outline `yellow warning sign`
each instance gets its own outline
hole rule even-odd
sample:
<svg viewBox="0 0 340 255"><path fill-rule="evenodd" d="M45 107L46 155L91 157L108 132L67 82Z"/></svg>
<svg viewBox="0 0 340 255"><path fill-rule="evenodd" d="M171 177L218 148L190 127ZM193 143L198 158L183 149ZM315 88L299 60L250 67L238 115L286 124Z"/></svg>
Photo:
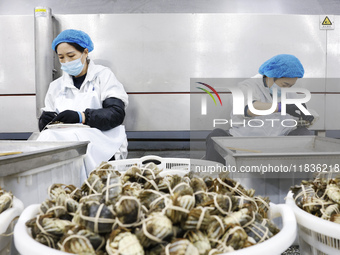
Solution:
<svg viewBox="0 0 340 255"><path fill-rule="evenodd" d="M335 23L336 23L334 19L334 15L319 15L319 28L322 30L331 30L335 28Z"/></svg>
<svg viewBox="0 0 340 255"><path fill-rule="evenodd" d="M322 25L332 25L332 23L328 17L329 16L326 16L322 23Z"/></svg>

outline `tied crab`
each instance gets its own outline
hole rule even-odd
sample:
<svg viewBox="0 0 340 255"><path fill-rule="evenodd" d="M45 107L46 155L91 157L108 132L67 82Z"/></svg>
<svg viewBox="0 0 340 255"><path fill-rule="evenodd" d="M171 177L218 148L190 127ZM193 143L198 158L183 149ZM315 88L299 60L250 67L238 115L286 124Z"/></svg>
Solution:
<svg viewBox="0 0 340 255"><path fill-rule="evenodd" d="M211 217L211 222L208 227L207 230L207 235L210 240L219 240L224 234L226 230L226 226L223 221L223 219L221 216L213 215ZM216 242L212 242L212 246L216 246Z"/></svg>
<svg viewBox="0 0 340 255"><path fill-rule="evenodd" d="M137 237L132 233L126 230L122 229L118 229L113 231L107 241L106 246L106 251L107 251L109 255L118 255L116 254L125 255L145 255L144 250Z"/></svg>
<svg viewBox="0 0 340 255"><path fill-rule="evenodd" d="M175 239L174 241L169 244L165 247L165 255L175 255L179 254L186 255L199 255L199 252L195 246L187 239Z"/></svg>
<svg viewBox="0 0 340 255"><path fill-rule="evenodd" d="M102 194L106 204L115 204L118 200L122 194L122 183L119 175L109 173L109 174L102 177L103 184L105 185L103 189L102 190Z"/></svg>
<svg viewBox="0 0 340 255"><path fill-rule="evenodd" d="M187 219L183 222L182 227L183 229L188 230L196 230L194 229L201 230L206 230L208 227L210 223L211 219L209 212L212 208L204 207L199 207L192 209L189 213Z"/></svg>
<svg viewBox="0 0 340 255"><path fill-rule="evenodd" d="M191 179L190 186L192 187L195 197L196 205L199 206L204 204L210 200L210 199L207 193L208 192L208 188L206 184L202 178L194 177Z"/></svg>
<svg viewBox="0 0 340 255"><path fill-rule="evenodd" d="M77 254L82 255L88 255L95 254L95 251L90 242L89 239L84 236L75 234L73 235L66 236L61 240L60 249L60 250L69 253Z"/></svg>
<svg viewBox="0 0 340 255"><path fill-rule="evenodd" d="M140 224L138 224L141 218L141 206L140 202L136 197L126 196L122 196L116 204L115 207L116 216L116 221L120 226L125 227L131 227Z"/></svg>
<svg viewBox="0 0 340 255"><path fill-rule="evenodd" d="M174 224L180 223L182 221L186 219L191 209L193 209L195 205L195 199L192 195L188 195L180 196L178 194L173 196L172 195L171 199L166 200L166 215L171 219Z"/></svg>
<svg viewBox="0 0 340 255"><path fill-rule="evenodd" d="M336 182L332 180L330 180L328 184L325 192L329 199L336 203L340 204L340 189Z"/></svg>
<svg viewBox="0 0 340 255"><path fill-rule="evenodd" d="M107 206L104 204L99 204L95 202L86 202L81 205L76 215L73 220L74 222L83 226L95 233L110 233L115 222L115 213L112 205Z"/></svg>
<svg viewBox="0 0 340 255"><path fill-rule="evenodd" d="M253 222L253 223L245 227L245 230L250 239L252 244L260 243L272 237L273 235L273 233L265 226L261 224L256 221Z"/></svg>
<svg viewBox="0 0 340 255"><path fill-rule="evenodd" d="M237 225L230 225L227 231L222 238L219 245L218 244L217 249L219 249L223 250L230 246L235 250L241 249L241 248L245 247L246 244L248 239L248 236L245 230L241 226Z"/></svg>
<svg viewBox="0 0 340 255"><path fill-rule="evenodd" d="M206 202L202 205L214 208L210 212L211 215L227 215L231 212L236 208L236 203L237 201L235 197L230 195L219 194L213 193L209 193L210 195L209 201Z"/></svg>
<svg viewBox="0 0 340 255"><path fill-rule="evenodd" d="M138 230L136 231L136 235L140 241L140 242L144 248L147 248L158 243L162 243L165 240L172 237L173 233L173 226L171 220L160 212L155 212L150 214L148 218L143 222L142 227Z"/></svg>
<svg viewBox="0 0 340 255"><path fill-rule="evenodd" d="M234 212L230 214L223 219L225 225L227 226L235 224L242 226L246 226L250 224L254 221L255 217L254 213L247 208L243 208L243 209Z"/></svg>
<svg viewBox="0 0 340 255"><path fill-rule="evenodd" d="M340 214L340 182L339 178L327 178L323 177L319 174L314 180L308 180L310 181L302 180L301 185L297 185L291 188L296 205L305 211L320 218L338 223L340 223L338 215ZM327 173L330 175L332 173Z"/></svg>
<svg viewBox="0 0 340 255"><path fill-rule="evenodd" d="M145 209L146 211L150 210L151 211L158 211L164 208L165 206L165 200L169 195L163 192L150 189L145 189L147 190L142 190L138 195L138 197L142 205Z"/></svg>
<svg viewBox="0 0 340 255"><path fill-rule="evenodd" d="M81 188L81 190L84 194L88 195L95 194L101 194L103 189L105 186L102 181L102 180L96 173L92 172L88 178L83 184Z"/></svg>
<svg viewBox="0 0 340 255"><path fill-rule="evenodd" d="M83 253L88 252L93 250L98 251L105 245L105 239L104 237L89 230L82 226L75 225L77 226L67 226L65 229L65 233L59 242L58 245L61 250L72 253L83 252ZM82 243L85 249L83 251L79 250L78 246L82 246Z"/></svg>
<svg viewBox="0 0 340 255"><path fill-rule="evenodd" d="M13 201L13 194L11 192L7 192L3 190L0 189L0 213L1 213L11 207L12 207Z"/></svg>
<svg viewBox="0 0 340 255"><path fill-rule="evenodd" d="M186 232L184 236L186 238L195 246L198 251L199 254L207 254L211 249L211 247L210 242L206 234L198 230L191 230L187 232Z"/></svg>
<svg viewBox="0 0 340 255"><path fill-rule="evenodd" d="M253 197L255 192L255 190L253 189L246 190L240 183L232 179L224 177L222 179L218 177L218 178L215 179L215 191L218 193L230 193L233 195L238 195L248 197Z"/></svg>
<svg viewBox="0 0 340 255"><path fill-rule="evenodd" d="M57 218L53 218L53 215L49 214L45 215L39 215L32 219L27 222L26 221L26 226L31 228L33 238L35 238L38 234L42 233L51 237L56 238L60 237L64 234L66 226L71 226L73 225L71 221L59 219Z"/></svg>

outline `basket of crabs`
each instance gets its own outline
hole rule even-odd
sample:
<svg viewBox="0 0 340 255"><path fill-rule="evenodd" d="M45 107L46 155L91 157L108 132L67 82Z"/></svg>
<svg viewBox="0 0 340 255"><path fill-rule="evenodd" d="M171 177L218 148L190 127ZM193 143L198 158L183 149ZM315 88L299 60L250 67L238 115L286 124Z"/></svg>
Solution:
<svg viewBox="0 0 340 255"><path fill-rule="evenodd" d="M163 158L152 156L139 159L133 159L105 162L93 170L81 187L75 187L71 185L55 184L51 185L48 191L49 198L41 204L31 205L23 212L15 229L14 234L16 248L23 255L35 255L44 254L54 255L71 253L78 254L127 254L131 255L152 254L191 254L253 254L280 254L290 247L296 237L296 221L293 211L285 204L276 205L269 202L269 198L254 196L254 190L245 188L239 183L225 176L214 177L197 175L190 170L193 161L188 159ZM277 216L282 220L283 226L280 230L271 220Z"/></svg>
<svg viewBox="0 0 340 255"><path fill-rule="evenodd" d="M295 214L298 227L298 235L300 251L302 255L317 254L326 254L331 255L340 254L340 181L339 177L332 178L332 173L328 173L324 174L318 174L313 180L304 180L299 184L291 188L286 199L286 203L292 208Z"/></svg>

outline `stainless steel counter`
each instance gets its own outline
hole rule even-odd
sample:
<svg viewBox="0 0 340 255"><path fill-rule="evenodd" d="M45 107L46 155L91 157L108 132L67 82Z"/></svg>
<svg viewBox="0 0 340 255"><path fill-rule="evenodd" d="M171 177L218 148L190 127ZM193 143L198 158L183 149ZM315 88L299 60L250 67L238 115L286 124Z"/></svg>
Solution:
<svg viewBox="0 0 340 255"><path fill-rule="evenodd" d="M287 172L303 178L303 174L309 173L310 174L332 170L336 172L340 172L340 141L336 139L316 136L283 136L281 137L217 137L213 138L216 150L225 158L228 165L235 166L238 170L246 168L267 170L270 166L280 168L279 171L275 171L271 174L276 178L280 175L287 176Z"/></svg>
<svg viewBox="0 0 340 255"><path fill-rule="evenodd" d="M20 173L40 167L72 159L86 154L87 146L89 142L50 142L28 141L0 141L0 153L9 152L22 152L19 154L5 156L0 156L0 177L2 177Z"/></svg>

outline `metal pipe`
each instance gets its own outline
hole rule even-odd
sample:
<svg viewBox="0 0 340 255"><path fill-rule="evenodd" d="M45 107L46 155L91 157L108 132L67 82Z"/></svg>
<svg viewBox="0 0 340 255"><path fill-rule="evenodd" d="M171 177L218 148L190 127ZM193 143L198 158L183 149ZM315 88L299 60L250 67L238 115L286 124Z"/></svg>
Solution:
<svg viewBox="0 0 340 255"><path fill-rule="evenodd" d="M34 11L34 17L35 47L35 76L36 98L36 114L37 118L40 116L41 112L40 108L44 107L44 99L49 85L53 80L53 52L51 48L51 44L53 40L53 26L51 9L47 7L36 7Z"/></svg>

